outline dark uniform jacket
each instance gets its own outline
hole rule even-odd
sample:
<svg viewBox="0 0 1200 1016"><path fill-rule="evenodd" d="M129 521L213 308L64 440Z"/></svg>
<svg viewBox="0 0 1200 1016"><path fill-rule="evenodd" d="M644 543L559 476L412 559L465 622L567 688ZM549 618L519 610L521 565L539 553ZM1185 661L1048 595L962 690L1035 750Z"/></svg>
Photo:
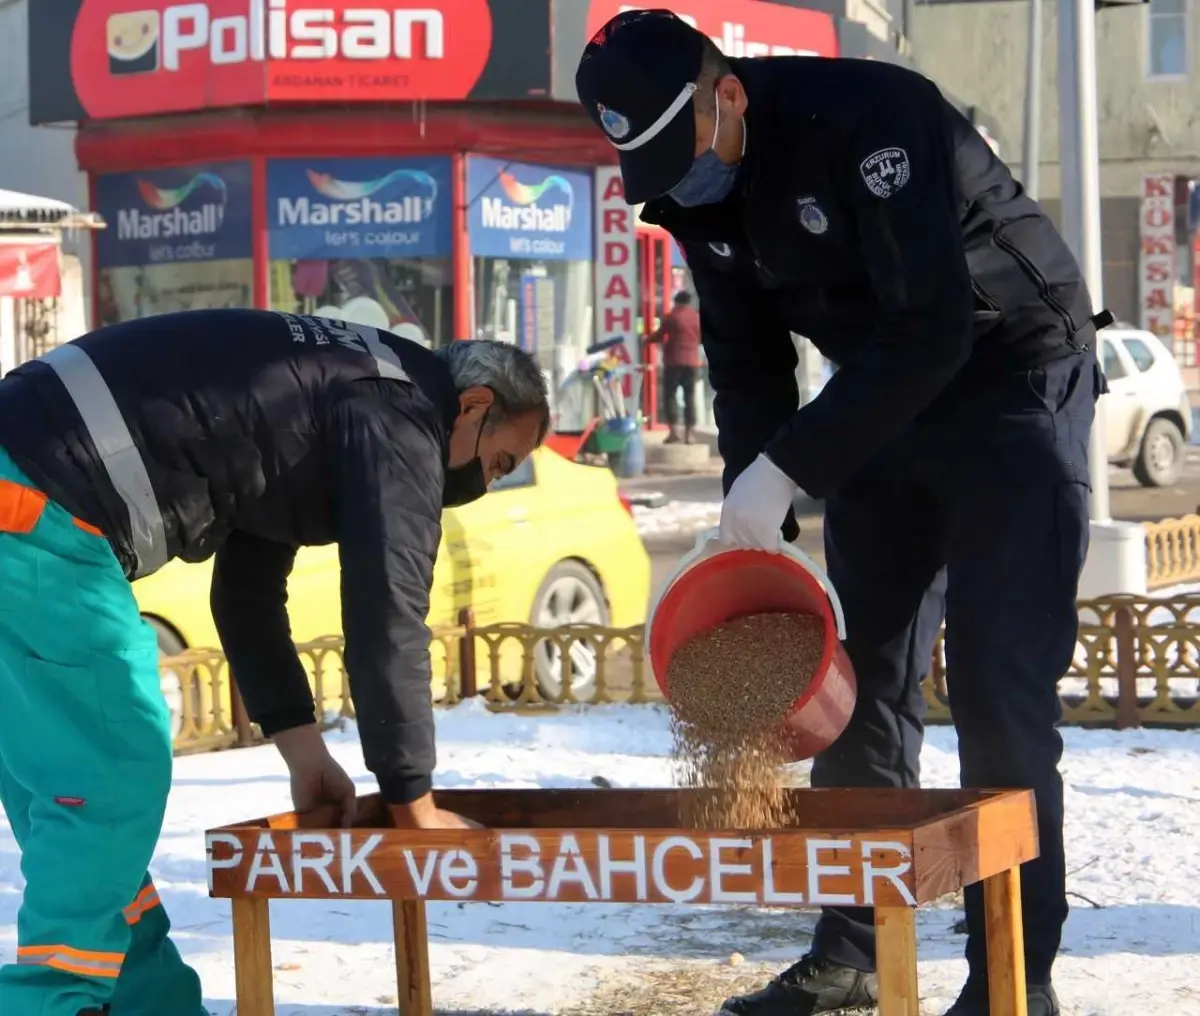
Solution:
<svg viewBox="0 0 1200 1016"><path fill-rule="evenodd" d="M394 351L410 381L385 378L353 327L321 319L246 310L218 310L152 317L103 329L77 340L102 374L141 454L164 519L169 557L195 562L215 555L211 601L222 644L252 717L268 735L315 720L309 682L293 648L286 611L286 582L299 546L338 543L340 553L342 614L347 666L367 763L388 799L405 804L428 791L435 759L426 614L440 535L443 476L449 434L459 403L448 369L428 349L383 332L378 336ZM104 532L128 575L136 568L128 511L110 481L71 397L51 367L33 360L0 380L0 444L40 488L72 514Z"/></svg>
<svg viewBox="0 0 1200 1016"><path fill-rule="evenodd" d="M1047 216L1022 190L978 133L927 78L890 64L861 60L775 57L730 61L748 94L747 149L732 194L722 204L683 208L668 197L646 204L641 219L664 226L680 243L697 288L727 489L734 478L763 450L810 496L829 497L937 400L952 399L987 379L1076 354L1095 340L1090 299L1075 259ZM817 398L797 412L796 355L789 331L806 337L839 368Z"/></svg>

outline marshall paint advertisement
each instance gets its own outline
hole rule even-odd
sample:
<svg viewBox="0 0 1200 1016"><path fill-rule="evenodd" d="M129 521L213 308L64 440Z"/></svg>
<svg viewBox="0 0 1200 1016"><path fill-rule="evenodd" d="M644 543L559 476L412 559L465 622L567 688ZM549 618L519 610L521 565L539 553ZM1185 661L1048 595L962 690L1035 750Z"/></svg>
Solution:
<svg viewBox="0 0 1200 1016"><path fill-rule="evenodd" d="M36 123L107 119L278 102L378 102L416 100L523 99L550 93L550 5L532 0L204 0L198 3L161 0L45 0L29 5L30 121Z"/></svg>
<svg viewBox="0 0 1200 1016"><path fill-rule="evenodd" d="M98 265L103 268L242 259L251 257L251 170L248 161L117 174L105 174L95 177L95 206L110 227L96 234Z"/></svg>
<svg viewBox="0 0 1200 1016"><path fill-rule="evenodd" d="M268 163L268 186L270 249L272 258L388 258L449 257L451 245L450 159L446 158L281 160Z"/></svg>
<svg viewBox="0 0 1200 1016"><path fill-rule="evenodd" d="M592 257L592 181L590 172L507 161L472 155L468 161L467 182L469 239L472 254L487 257L544 260L589 261Z"/></svg>

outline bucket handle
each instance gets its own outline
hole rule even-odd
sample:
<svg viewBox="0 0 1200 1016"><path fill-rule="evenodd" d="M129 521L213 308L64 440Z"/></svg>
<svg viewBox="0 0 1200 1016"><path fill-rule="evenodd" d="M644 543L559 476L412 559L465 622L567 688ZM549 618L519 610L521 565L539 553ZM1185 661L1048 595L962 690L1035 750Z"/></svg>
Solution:
<svg viewBox="0 0 1200 1016"><path fill-rule="evenodd" d="M649 611L645 628L648 644L654 619L658 606L668 591L685 571L704 558L731 548L718 543L719 529L713 528L699 532L694 548L687 553L662 585ZM826 574L810 556L790 543L781 540L779 552L797 562L816 580L828 597L833 611L838 638L844 642L846 636L846 627L843 607L837 594Z"/></svg>

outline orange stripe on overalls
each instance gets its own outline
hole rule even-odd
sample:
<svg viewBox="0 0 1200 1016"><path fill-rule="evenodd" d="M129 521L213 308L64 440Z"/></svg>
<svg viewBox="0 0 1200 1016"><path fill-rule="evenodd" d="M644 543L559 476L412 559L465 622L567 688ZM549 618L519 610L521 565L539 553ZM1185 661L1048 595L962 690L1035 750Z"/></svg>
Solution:
<svg viewBox="0 0 1200 1016"><path fill-rule="evenodd" d="M127 923L132 926L138 923L147 912L160 905L160 900L154 885L150 884L144 887L135 898L133 902L124 908L123 914Z"/></svg>
<svg viewBox="0 0 1200 1016"><path fill-rule="evenodd" d="M122 953L87 951L59 944L55 945L19 946L17 950L17 962L21 965L40 965L84 976L117 979L126 956Z"/></svg>
<svg viewBox="0 0 1200 1016"><path fill-rule="evenodd" d="M9 480L0 479L0 533L19 534L29 534L35 529L45 509L48 499L45 495L38 491Z"/></svg>
<svg viewBox="0 0 1200 1016"><path fill-rule="evenodd" d="M8 480L0 479L0 533L27 535L35 529L49 500L45 494L35 489ZM76 517L71 518L77 528L91 535L104 538L103 532L98 528Z"/></svg>
<svg viewBox="0 0 1200 1016"><path fill-rule="evenodd" d="M78 528L91 535L104 538L104 533L98 528L78 518L73 517L73 522Z"/></svg>

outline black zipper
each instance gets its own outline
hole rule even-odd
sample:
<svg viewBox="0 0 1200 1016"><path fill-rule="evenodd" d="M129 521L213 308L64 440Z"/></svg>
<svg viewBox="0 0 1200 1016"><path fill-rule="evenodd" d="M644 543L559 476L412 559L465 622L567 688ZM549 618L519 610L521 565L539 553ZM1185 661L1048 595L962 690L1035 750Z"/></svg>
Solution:
<svg viewBox="0 0 1200 1016"><path fill-rule="evenodd" d="M1000 233L996 232L992 235L996 244L1010 254L1038 289L1040 298L1060 317L1066 330L1068 345L1080 352L1085 351L1089 347L1079 345L1075 340L1075 327L1069 312L1052 294L1048 282L1034 263Z"/></svg>

